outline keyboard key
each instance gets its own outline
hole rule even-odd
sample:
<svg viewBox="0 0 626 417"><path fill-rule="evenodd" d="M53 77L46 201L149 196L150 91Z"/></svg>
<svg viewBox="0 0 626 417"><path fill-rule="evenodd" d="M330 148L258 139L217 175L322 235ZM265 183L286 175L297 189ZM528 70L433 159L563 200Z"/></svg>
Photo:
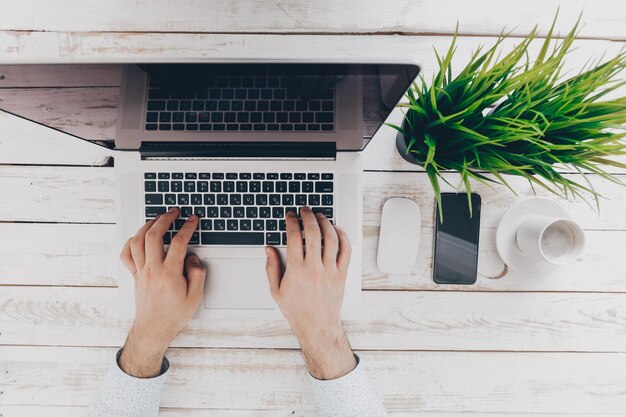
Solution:
<svg viewBox="0 0 626 417"><path fill-rule="evenodd" d="M174 124L173 126L173 130L178 131L184 130L185 126L184 124Z"/></svg>
<svg viewBox="0 0 626 417"><path fill-rule="evenodd" d="M266 194L257 194L256 197L256 205L266 205L268 200Z"/></svg>
<svg viewBox="0 0 626 417"><path fill-rule="evenodd" d="M145 125L145 129L149 131L153 131L158 129L158 125L153 123L149 124L147 124Z"/></svg>
<svg viewBox="0 0 626 417"><path fill-rule="evenodd" d="M315 192L318 193L329 193L333 192L333 182L316 182L315 185Z"/></svg>
<svg viewBox="0 0 626 417"><path fill-rule="evenodd" d="M241 203L241 194L230 194L230 199L229 197L230 205L240 205Z"/></svg>
<svg viewBox="0 0 626 417"><path fill-rule="evenodd" d="M210 184L210 191L214 193L223 191L222 190L222 186L220 181L211 181Z"/></svg>
<svg viewBox="0 0 626 417"><path fill-rule="evenodd" d="M183 179L184 175L183 173L172 173L171 177L173 178L171 179Z"/></svg>
<svg viewBox="0 0 626 417"><path fill-rule="evenodd" d="M171 191L174 192L182 192L183 186L183 185L182 181L172 181L171 184Z"/></svg>
<svg viewBox="0 0 626 417"><path fill-rule="evenodd" d="M251 229L251 220L240 220L240 230L245 231L250 231Z"/></svg>
<svg viewBox="0 0 626 417"><path fill-rule="evenodd" d="M169 192L169 184L171 184L167 181L158 181L157 186L158 191L163 193L164 192Z"/></svg>
<svg viewBox="0 0 626 417"><path fill-rule="evenodd" d="M158 173L158 179L170 179L170 174L168 173Z"/></svg>
<svg viewBox="0 0 626 417"><path fill-rule="evenodd" d="M284 231L281 235L282 235L282 245L287 245L287 235Z"/></svg>
<svg viewBox="0 0 626 417"><path fill-rule="evenodd" d="M294 174L294 179L298 180L302 180L306 179L306 174L304 173L298 173Z"/></svg>
<svg viewBox="0 0 626 417"><path fill-rule="evenodd" d="M277 230L278 226L278 224L277 220L266 220L266 230L270 231L274 231Z"/></svg>
<svg viewBox="0 0 626 417"><path fill-rule="evenodd" d="M320 205L320 195L316 194L310 194L308 197L308 205L311 206L316 206Z"/></svg>
<svg viewBox="0 0 626 417"><path fill-rule="evenodd" d="M232 216L232 211L231 207L221 207L220 210L220 217L223 218L231 218Z"/></svg>
<svg viewBox="0 0 626 417"><path fill-rule="evenodd" d="M224 179L224 174L222 173L214 173L212 176L212 178L217 180L218 179Z"/></svg>
<svg viewBox="0 0 626 417"><path fill-rule="evenodd" d="M285 181L277 181L275 184L276 193L277 192L282 193L287 192L287 182Z"/></svg>
<svg viewBox="0 0 626 417"><path fill-rule="evenodd" d="M156 190L156 182L154 181L146 181L144 186L145 190L145 192L155 192Z"/></svg>
<svg viewBox="0 0 626 417"><path fill-rule="evenodd" d="M243 197L243 204L246 205L253 205L254 203L254 195L252 194L244 194Z"/></svg>
<svg viewBox="0 0 626 417"><path fill-rule="evenodd" d="M252 192L260 192L261 190L261 182L259 181L251 181L249 184L249 191Z"/></svg>
<svg viewBox="0 0 626 417"><path fill-rule="evenodd" d="M295 124L294 126L294 130L298 131L302 131L306 130L306 125L304 124Z"/></svg>
<svg viewBox="0 0 626 417"><path fill-rule="evenodd" d="M205 207L200 206L198 207L194 207L194 214L201 218L205 217Z"/></svg>
<svg viewBox="0 0 626 417"><path fill-rule="evenodd" d="M254 173L253 175L253 179L259 180L260 179L265 179L265 174L263 173Z"/></svg>
<svg viewBox="0 0 626 417"><path fill-rule="evenodd" d="M199 181L197 184L197 190L198 192L205 193L209 191L209 188L208 181Z"/></svg>
<svg viewBox="0 0 626 417"><path fill-rule="evenodd" d="M213 223L214 229L219 231L222 230L225 230L226 225L225 224L225 220L220 219L218 220L214 220L214 225Z"/></svg>
<svg viewBox="0 0 626 417"><path fill-rule="evenodd" d="M220 205L228 205L228 195L226 194L218 194L217 197L217 204Z"/></svg>
<svg viewBox="0 0 626 417"><path fill-rule="evenodd" d="M281 237L280 233L266 233L266 237L265 242L266 245L280 245L281 241Z"/></svg>
<svg viewBox="0 0 626 417"><path fill-rule="evenodd" d="M186 206L185 207L181 207L181 217L186 218L187 218L194 214L193 211L192 207Z"/></svg>
<svg viewBox="0 0 626 417"><path fill-rule="evenodd" d="M282 197L282 205L285 206L289 206L294 204L294 195L292 194L283 194Z"/></svg>
<svg viewBox="0 0 626 417"><path fill-rule="evenodd" d="M300 183L296 181L290 181L288 187L289 192L294 193L296 193L300 192Z"/></svg>
<svg viewBox="0 0 626 417"><path fill-rule="evenodd" d="M310 173L306 175L309 180L319 180L320 178L320 174L316 173Z"/></svg>
<svg viewBox="0 0 626 417"><path fill-rule="evenodd" d="M166 101L164 100L149 100L148 103L148 111L160 111L165 110L166 106Z"/></svg>
<svg viewBox="0 0 626 417"><path fill-rule="evenodd" d="M162 214L166 213L166 207L162 206L147 206L149 207L145 207L145 217L151 218L156 216Z"/></svg>
<svg viewBox="0 0 626 417"><path fill-rule="evenodd" d="M303 206L307 204L307 196L304 194L297 194L295 198L295 204L298 206Z"/></svg>
<svg viewBox="0 0 626 417"><path fill-rule="evenodd" d="M323 124L321 125L322 131L332 131L334 130L334 126L331 124Z"/></svg>
<svg viewBox="0 0 626 417"><path fill-rule="evenodd" d="M165 232L163 236L163 243L166 244L170 244L171 242L171 233L169 232Z"/></svg>
<svg viewBox="0 0 626 417"><path fill-rule="evenodd" d="M280 200L281 202L280 195L278 194L270 194L269 197L269 204L272 205L280 205Z"/></svg>
<svg viewBox="0 0 626 417"><path fill-rule="evenodd" d="M185 179L197 179L197 174L195 173L185 173Z"/></svg>
<svg viewBox="0 0 626 417"><path fill-rule="evenodd" d="M244 218L245 216L245 211L244 207L240 206L238 206L233 208L233 217L238 218Z"/></svg>
<svg viewBox="0 0 626 417"><path fill-rule="evenodd" d="M263 192L269 193L270 192L274 192L274 183L270 181L265 181L262 183L263 187Z"/></svg>
<svg viewBox="0 0 626 417"><path fill-rule="evenodd" d="M214 206L211 206L206 208L207 213L207 217L212 218L220 217L219 216L219 211L218 207Z"/></svg>
<svg viewBox="0 0 626 417"><path fill-rule="evenodd" d="M209 179L211 178L210 173L200 173L199 175L199 179Z"/></svg>
<svg viewBox="0 0 626 417"><path fill-rule="evenodd" d="M215 203L215 194L203 194L203 204L206 205L214 205ZM199 204L201 204L200 202Z"/></svg>
<svg viewBox="0 0 626 417"><path fill-rule="evenodd" d="M184 120L184 112L174 112L173 114L172 121L175 123L182 123Z"/></svg>
<svg viewBox="0 0 626 417"><path fill-rule="evenodd" d="M239 222L238 220L232 219L231 220L227 220L226 224L227 228L227 230L238 230Z"/></svg>
<svg viewBox="0 0 626 417"><path fill-rule="evenodd" d="M253 230L260 231L264 230L264 221L262 220L253 220Z"/></svg>
<svg viewBox="0 0 626 417"><path fill-rule="evenodd" d="M224 181L223 184L223 188L224 192L234 192L235 188L235 184L234 181Z"/></svg>
<svg viewBox="0 0 626 417"><path fill-rule="evenodd" d="M168 112L161 112L159 115L159 122L164 123L170 123L172 114Z"/></svg>
<svg viewBox="0 0 626 417"><path fill-rule="evenodd" d="M290 173L281 173L280 175L280 179L283 180L291 180L292 178L292 174Z"/></svg>
<svg viewBox="0 0 626 417"><path fill-rule="evenodd" d="M203 204L203 201L202 194L191 194L191 204L194 205L199 205Z"/></svg>
<svg viewBox="0 0 626 417"><path fill-rule="evenodd" d="M259 210L259 217L262 218L271 218L271 208L269 207L260 207Z"/></svg>
<svg viewBox="0 0 626 417"><path fill-rule="evenodd" d="M181 205L185 205L189 204L189 194L179 194L178 197L178 204Z"/></svg>
<svg viewBox="0 0 626 417"><path fill-rule="evenodd" d="M175 205L176 205L176 194L165 194L165 204L170 206Z"/></svg>
<svg viewBox="0 0 626 417"><path fill-rule="evenodd" d="M221 233L211 232L201 232L201 243L204 245L263 245L265 242L264 233L252 232L225 232Z"/></svg>
<svg viewBox="0 0 626 417"><path fill-rule="evenodd" d="M257 218L258 216L258 208L256 207L247 207L246 210L246 217L249 218Z"/></svg>
<svg viewBox="0 0 626 417"><path fill-rule="evenodd" d="M238 178L238 174L236 173L226 173L225 178L228 179L236 179Z"/></svg>
<svg viewBox="0 0 626 417"><path fill-rule="evenodd" d="M279 230L281 231L285 231L286 229L286 221L284 220L279 220Z"/></svg>
<svg viewBox="0 0 626 417"><path fill-rule="evenodd" d="M212 230L212 224L213 226L212 220L208 219L202 219L200 223L200 226L201 230Z"/></svg>
<svg viewBox="0 0 626 417"><path fill-rule="evenodd" d="M321 176L322 180L332 180L334 177L335 176L331 173L323 173Z"/></svg>
<svg viewBox="0 0 626 417"><path fill-rule="evenodd" d="M244 181L237 181L236 184L236 191L239 193L244 193L248 191L248 183Z"/></svg>
<svg viewBox="0 0 626 417"><path fill-rule="evenodd" d="M313 213L317 213L320 212L324 214L327 218L332 218L333 216L333 209L330 207L313 207L312 209Z"/></svg>
<svg viewBox="0 0 626 417"><path fill-rule="evenodd" d="M322 205L327 206L332 206L333 204L333 195L331 194L324 194L321 199Z"/></svg>
<svg viewBox="0 0 626 417"><path fill-rule="evenodd" d="M252 174L250 173L240 173L239 176L240 179L244 180L248 180L252 178Z"/></svg>
<svg viewBox="0 0 626 417"><path fill-rule="evenodd" d="M302 183L302 192L306 193L310 193L313 192L314 189L313 182L309 181L306 181Z"/></svg>
<svg viewBox="0 0 626 417"><path fill-rule="evenodd" d="M185 181L184 184L184 188L185 192L195 192L196 190L194 181Z"/></svg>
<svg viewBox="0 0 626 417"><path fill-rule="evenodd" d="M281 219L285 217L284 208L282 207L274 207L272 210L272 217L276 219Z"/></svg>
<svg viewBox="0 0 626 417"><path fill-rule="evenodd" d="M145 204L148 205L162 205L163 203L163 195L161 194L145 194Z"/></svg>

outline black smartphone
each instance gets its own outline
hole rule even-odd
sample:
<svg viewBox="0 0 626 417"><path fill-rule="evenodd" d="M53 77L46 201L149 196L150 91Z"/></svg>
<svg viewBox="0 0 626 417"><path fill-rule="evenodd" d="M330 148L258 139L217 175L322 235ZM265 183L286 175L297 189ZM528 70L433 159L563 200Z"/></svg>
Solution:
<svg viewBox="0 0 626 417"><path fill-rule="evenodd" d="M433 269L433 280L439 284L463 284L467 285L476 283L477 274L481 203L480 195L471 193L471 203L472 211L470 216L468 197L466 193L441 193L441 200L443 217L440 219L438 203L435 204L435 223Z"/></svg>

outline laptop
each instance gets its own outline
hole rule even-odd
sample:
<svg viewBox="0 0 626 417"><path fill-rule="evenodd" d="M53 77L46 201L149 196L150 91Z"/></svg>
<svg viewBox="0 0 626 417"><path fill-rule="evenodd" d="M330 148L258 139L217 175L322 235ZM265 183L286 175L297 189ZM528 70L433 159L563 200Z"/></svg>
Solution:
<svg viewBox="0 0 626 417"><path fill-rule="evenodd" d="M189 215L200 216L200 224L189 245L189 252L196 253L208 270L204 300L195 317L242 318L278 317L279 313L270 295L265 270L265 245L277 247L284 261L286 240L284 215L306 204L346 231L353 245L352 258L347 278L342 318L358 317L361 280L363 167L360 154L419 73L419 68L413 64L277 63L205 63L124 65L115 141L115 167L119 177L118 222L120 247L145 222L175 206L181 208L181 216L163 237L166 247ZM120 265L119 285L123 311L133 312L133 280Z"/></svg>

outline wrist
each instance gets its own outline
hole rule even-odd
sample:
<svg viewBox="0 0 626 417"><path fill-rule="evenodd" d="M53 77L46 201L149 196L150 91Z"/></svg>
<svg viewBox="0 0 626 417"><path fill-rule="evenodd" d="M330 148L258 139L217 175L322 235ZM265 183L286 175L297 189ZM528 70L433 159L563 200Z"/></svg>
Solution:
<svg viewBox="0 0 626 417"><path fill-rule="evenodd" d="M160 375L164 356L170 342L154 340L141 334L137 329L135 325L133 325L120 355L118 363L123 372L131 376L139 378L152 378Z"/></svg>
<svg viewBox="0 0 626 417"><path fill-rule="evenodd" d="M329 380L339 378L349 373L355 368L357 364L355 359L347 337L340 322L338 325L326 327L315 332L309 332L297 336L310 373L314 378L322 380Z"/></svg>

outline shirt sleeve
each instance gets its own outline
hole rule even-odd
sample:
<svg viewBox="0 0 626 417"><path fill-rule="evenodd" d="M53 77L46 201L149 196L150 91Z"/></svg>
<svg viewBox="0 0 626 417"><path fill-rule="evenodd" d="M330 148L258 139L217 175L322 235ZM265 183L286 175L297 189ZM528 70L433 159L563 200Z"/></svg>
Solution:
<svg viewBox="0 0 626 417"><path fill-rule="evenodd" d="M115 363L112 363L102 383L99 394L96 400L91 406L89 412L89 417L157 417L159 412L160 395L169 370L169 361L164 357L160 375L153 378L136 378L128 375L121 370L118 363L121 350L115 355Z"/></svg>
<svg viewBox="0 0 626 417"><path fill-rule="evenodd" d="M360 363L360 358L356 355L357 366L353 371L342 377L332 380L319 380L310 376L314 401L320 417L332 416L335 417L386 417L387 415L381 400L371 385Z"/></svg>

